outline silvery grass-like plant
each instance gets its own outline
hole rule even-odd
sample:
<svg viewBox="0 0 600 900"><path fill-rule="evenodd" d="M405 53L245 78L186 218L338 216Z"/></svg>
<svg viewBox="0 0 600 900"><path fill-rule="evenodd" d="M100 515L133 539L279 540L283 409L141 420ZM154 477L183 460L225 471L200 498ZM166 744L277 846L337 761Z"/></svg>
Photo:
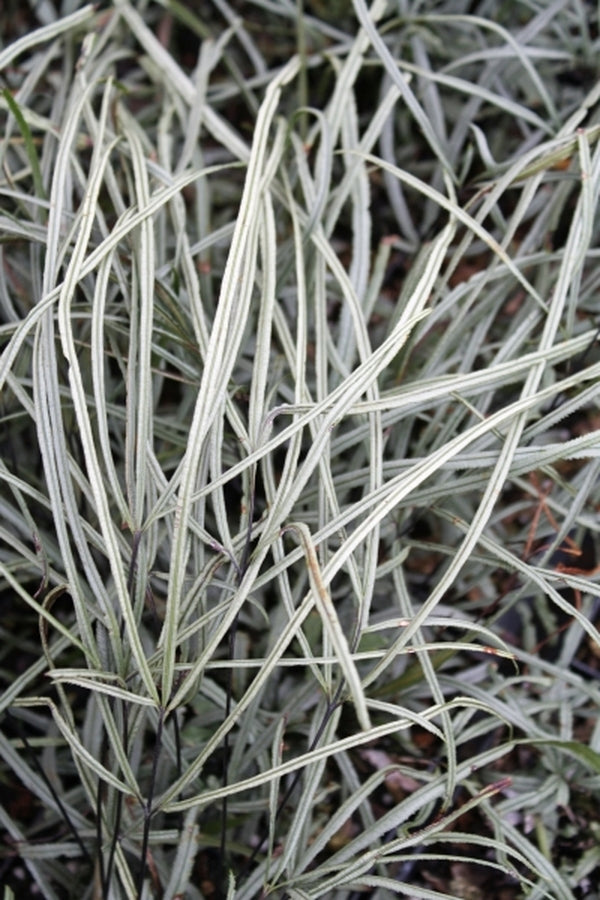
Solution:
<svg viewBox="0 0 600 900"><path fill-rule="evenodd" d="M2 48L0 460L2 635L0 764L3 897L152 898L557 898L597 897L600 770L598 588L594 555L599 506L598 199L600 168L597 11L573 0L551 3L305 3L259 0L241 6L116 1L107 8L39 3L39 22Z"/></svg>

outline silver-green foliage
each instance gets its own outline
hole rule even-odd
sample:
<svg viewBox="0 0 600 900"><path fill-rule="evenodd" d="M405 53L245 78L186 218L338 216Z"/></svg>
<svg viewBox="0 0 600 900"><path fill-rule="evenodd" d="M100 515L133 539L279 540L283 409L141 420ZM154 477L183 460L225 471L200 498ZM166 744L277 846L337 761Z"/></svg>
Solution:
<svg viewBox="0 0 600 900"><path fill-rule="evenodd" d="M356 2L336 24L306 13L299 31L294 3L255 3L254 13L274 17L289 42L287 59L221 1L203 24L188 9L118 0L107 12L85 7L34 30L2 51L4 140L1 149L1 584L6 603L1 709L11 715L0 738L2 765L44 808L29 831L3 806L1 824L45 898L63 897L75 880L79 897L203 896L197 859L221 857L224 896L346 897L363 888L377 898L450 896L413 873L472 859L527 897L573 898L598 861L588 853L572 868L552 852L572 792L598 790L600 729L589 723L600 700L597 684L570 667L582 645L600 645L594 619L599 589L586 568L552 566L555 548L598 532L598 296L599 84L557 92L556 67L593 62L598 47L579 4L511 5L520 24L504 25L482 3L479 17L417 3ZM532 596L550 620L557 609L568 615L556 655L543 659L525 633L523 650L506 645L493 617ZM204 36L190 74L157 35L181 19ZM470 809L486 824L475 834L460 823ZM400 284L390 280L391 263L400 257L407 273ZM545 552L526 555L536 532ZM564 425L579 415L580 434ZM236 128L226 112L241 107ZM415 742L430 734L430 752Z"/></svg>

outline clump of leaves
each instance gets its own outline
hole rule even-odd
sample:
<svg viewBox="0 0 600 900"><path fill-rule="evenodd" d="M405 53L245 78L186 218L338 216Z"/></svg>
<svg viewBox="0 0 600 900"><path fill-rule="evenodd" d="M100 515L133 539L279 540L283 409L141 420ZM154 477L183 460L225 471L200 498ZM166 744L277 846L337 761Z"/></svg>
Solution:
<svg viewBox="0 0 600 900"><path fill-rule="evenodd" d="M478 15L356 1L336 22L321 9L254 3L244 20L220 2L201 19L176 4L135 6L121 0L106 11L85 7L26 32L0 52L4 80L0 286L2 672L1 879L23 895L26 885L53 897L354 897L579 897L598 875L597 814L589 802L600 777L596 539L598 495L598 143L597 22L565 0L500 22Z"/></svg>

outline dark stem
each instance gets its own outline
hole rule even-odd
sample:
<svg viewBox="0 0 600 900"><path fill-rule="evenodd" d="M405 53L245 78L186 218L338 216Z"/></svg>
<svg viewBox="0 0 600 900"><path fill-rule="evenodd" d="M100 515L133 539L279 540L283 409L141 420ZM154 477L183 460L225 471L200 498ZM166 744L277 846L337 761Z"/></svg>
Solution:
<svg viewBox="0 0 600 900"><path fill-rule="evenodd" d="M165 710L160 708L156 734L149 790L144 811L144 825L141 854L141 861L137 892L138 900L142 900L144 883L147 867L147 860L152 812L152 806L155 788L156 784L157 772L161 749L162 733Z"/></svg>
<svg viewBox="0 0 600 900"><path fill-rule="evenodd" d="M328 704L316 733L308 748L309 753L316 749L328 723L339 704L345 681L342 680L336 689L334 695ZM287 789L278 803L274 818L276 823L293 795L303 774L300 768L293 777ZM246 877L250 874L250 869L256 858L262 849L268 836L268 826L263 831L263 836L254 848L244 867L242 875Z"/></svg>
<svg viewBox="0 0 600 900"><path fill-rule="evenodd" d="M41 765L28 740L21 723L18 718L14 716L7 709L6 716L13 722L27 752L36 771L43 781L51 795L59 810L62 817L80 849L83 856L88 863L93 864L92 858L77 830L67 810Z"/></svg>

